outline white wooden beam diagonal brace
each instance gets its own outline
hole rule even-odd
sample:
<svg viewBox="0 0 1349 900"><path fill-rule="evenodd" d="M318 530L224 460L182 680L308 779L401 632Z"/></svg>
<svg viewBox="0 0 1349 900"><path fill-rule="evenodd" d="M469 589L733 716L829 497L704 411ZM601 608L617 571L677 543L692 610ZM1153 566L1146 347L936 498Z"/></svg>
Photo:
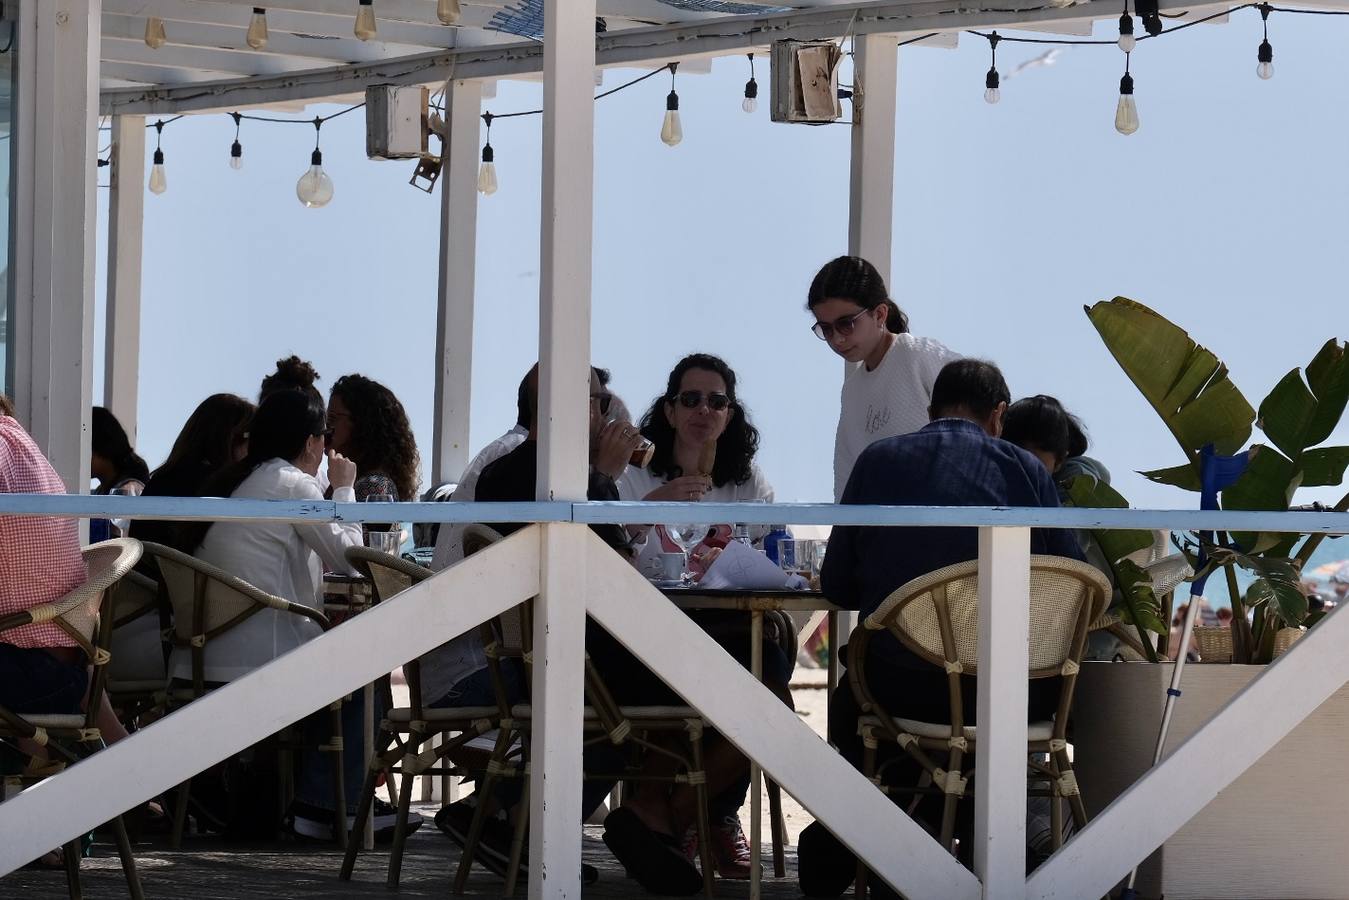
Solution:
<svg viewBox="0 0 1349 900"><path fill-rule="evenodd" d="M1032 875L1027 884L1027 897L1042 900L1104 896L1135 866L1155 850L1349 680L1349 615L1342 607L1334 611L1229 702L1154 769L1121 795Z"/></svg>
<svg viewBox="0 0 1349 900"><path fill-rule="evenodd" d="M632 652L710 720L721 734L758 762L786 790L860 856L883 879L907 897L976 900L982 893L975 877L836 752L711 639L691 619L668 602L638 572L592 534L587 534L587 611Z"/></svg>
<svg viewBox="0 0 1349 900"><path fill-rule="evenodd" d="M135 116L115 116L112 122L108 229L104 393L103 404L115 414L135 446L138 410L138 385L141 312L143 222L146 133L144 117Z"/></svg>
<svg viewBox="0 0 1349 900"><path fill-rule="evenodd" d="M538 526L531 526L488 548L159 721L0 804L0 875L7 874L25 863L141 803L342 696L350 694L398 666L537 593L539 587Z"/></svg>
<svg viewBox="0 0 1349 900"><path fill-rule="evenodd" d="M477 175L482 82L452 81L445 95L448 136L440 181L441 203L432 466L432 486L458 479L468 463L473 352L477 207Z"/></svg>

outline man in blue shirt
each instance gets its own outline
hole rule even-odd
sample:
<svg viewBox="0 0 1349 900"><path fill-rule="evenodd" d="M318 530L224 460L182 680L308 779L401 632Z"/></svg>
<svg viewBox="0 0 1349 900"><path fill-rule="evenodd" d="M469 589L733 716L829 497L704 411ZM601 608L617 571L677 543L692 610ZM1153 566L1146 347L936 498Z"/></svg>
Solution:
<svg viewBox="0 0 1349 900"><path fill-rule="evenodd" d="M945 365L934 383L929 409L930 423L919 431L874 442L858 457L840 502L881 505L1058 507L1058 496L1049 472L1034 455L999 438L1010 395L1002 374L993 363L964 358ZM869 615L896 589L916 577L949 565L978 558L976 528L842 526L833 528L821 575L823 592L834 604ZM933 722L949 722L949 694L946 671L916 657L889 632L880 632L869 643L865 674L874 697L893 715ZM837 896L851 880L851 855L816 823L800 839L801 887L808 896ZM829 739L851 763L861 769L862 743L857 733L858 703L845 680L830 699ZM1031 552L1083 559L1072 533L1059 529L1032 530ZM1051 717L1058 694L1057 679L1042 679L1031 685L1031 719ZM973 721L975 678L962 678L964 713ZM916 780L917 769L895 765L895 782Z"/></svg>

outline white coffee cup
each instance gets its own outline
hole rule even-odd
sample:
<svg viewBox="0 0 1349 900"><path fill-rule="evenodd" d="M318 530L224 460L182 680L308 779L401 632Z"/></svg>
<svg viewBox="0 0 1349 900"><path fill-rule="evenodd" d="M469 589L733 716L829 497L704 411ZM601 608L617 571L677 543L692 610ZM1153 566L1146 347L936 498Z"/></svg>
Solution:
<svg viewBox="0 0 1349 900"><path fill-rule="evenodd" d="M685 572L687 561L684 552L662 552L660 556L660 577L662 581L668 582L681 581Z"/></svg>

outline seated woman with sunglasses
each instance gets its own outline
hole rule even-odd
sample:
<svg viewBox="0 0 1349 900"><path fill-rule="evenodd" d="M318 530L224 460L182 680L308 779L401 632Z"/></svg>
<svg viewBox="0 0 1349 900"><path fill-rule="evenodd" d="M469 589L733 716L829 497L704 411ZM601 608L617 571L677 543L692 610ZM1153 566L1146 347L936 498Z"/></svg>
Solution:
<svg viewBox="0 0 1349 900"><path fill-rule="evenodd" d="M817 320L811 330L849 364L845 372L834 458L835 502L841 497L855 462L863 450L876 440L917 431L929 423L928 408L933 384L943 365L961 357L937 341L909 334L909 319L889 297L883 278L872 264L858 257L843 256L832 260L818 272L809 288L807 307Z"/></svg>
<svg viewBox="0 0 1349 900"><path fill-rule="evenodd" d="M617 484L622 500L737 502L772 502L773 490L753 460L760 436L736 397L736 375L722 359L708 354L693 354L679 361L669 377L665 393L655 400L641 421L641 434L654 444L654 454L646 469L629 466ZM737 812L745 800L749 785L747 762L741 779L710 800L713 850L718 876L733 879L749 879L751 855ZM750 637L748 617L741 612L701 611L690 616L743 665L749 668ZM763 642L763 681L776 694L791 706L789 683L792 665L776 642ZM647 555L661 553L660 541L646 528L645 546L638 546L638 566ZM710 475L699 472L703 448L710 441L715 441L717 451Z"/></svg>

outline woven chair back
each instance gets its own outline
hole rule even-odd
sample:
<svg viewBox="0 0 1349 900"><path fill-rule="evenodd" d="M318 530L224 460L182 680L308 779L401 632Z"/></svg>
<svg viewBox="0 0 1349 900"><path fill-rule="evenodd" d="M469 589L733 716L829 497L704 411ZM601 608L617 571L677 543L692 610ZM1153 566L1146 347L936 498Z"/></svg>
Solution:
<svg viewBox="0 0 1349 900"><path fill-rule="evenodd" d="M190 642L196 635L213 635L237 623L252 613L266 607L249 593L262 593L239 579L194 557L163 545L147 543L146 550L156 561L164 581L173 613L175 638L180 643Z"/></svg>
<svg viewBox="0 0 1349 900"><path fill-rule="evenodd" d="M85 582L69 593L64 601L78 600L69 605L55 620L56 624L82 647L92 658L101 605L106 591L112 588L138 562L142 551L140 542L130 538L120 538L91 545L81 550L88 574Z"/></svg>
<svg viewBox="0 0 1349 900"><path fill-rule="evenodd" d="M920 577L899 588L867 620L868 629L889 628L915 653L937 667L956 662L967 676L978 672L978 560L952 565ZM1109 583L1096 568L1072 559L1033 554L1031 558L1030 589L1029 669L1032 678L1059 675L1065 662L1073 657L1075 638L1103 611L1109 592Z"/></svg>
<svg viewBox="0 0 1349 900"><path fill-rule="evenodd" d="M414 584L429 578L433 573L429 570L394 555L363 547L351 547L346 550L345 558L372 582L375 602L382 602L406 590Z"/></svg>
<svg viewBox="0 0 1349 900"><path fill-rule="evenodd" d="M157 610L159 586L154 580L137 571L133 570L126 573L110 590L110 607L112 611L114 627L120 627L132 621Z"/></svg>

